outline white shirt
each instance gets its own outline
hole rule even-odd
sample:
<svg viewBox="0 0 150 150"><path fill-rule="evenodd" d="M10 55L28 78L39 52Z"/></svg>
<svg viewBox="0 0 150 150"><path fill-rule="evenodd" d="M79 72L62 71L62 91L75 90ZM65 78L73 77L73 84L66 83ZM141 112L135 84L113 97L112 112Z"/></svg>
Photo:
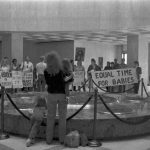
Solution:
<svg viewBox="0 0 150 150"><path fill-rule="evenodd" d="M42 62L38 63L36 66L36 70L38 75L41 74L43 75L44 74L44 70L45 70L47 66L46 63Z"/></svg>
<svg viewBox="0 0 150 150"><path fill-rule="evenodd" d="M10 66L8 64L7 66L3 66L1 67L1 71L5 72L9 72L10 70Z"/></svg>
<svg viewBox="0 0 150 150"><path fill-rule="evenodd" d="M21 68L22 68L24 72L32 72L33 70L33 66L32 62L28 62L27 64L27 61L24 61L21 66Z"/></svg>

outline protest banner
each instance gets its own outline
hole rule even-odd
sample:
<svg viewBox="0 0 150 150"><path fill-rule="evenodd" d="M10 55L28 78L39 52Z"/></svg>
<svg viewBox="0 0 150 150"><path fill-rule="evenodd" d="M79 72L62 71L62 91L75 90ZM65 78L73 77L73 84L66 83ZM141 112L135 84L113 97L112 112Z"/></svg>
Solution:
<svg viewBox="0 0 150 150"><path fill-rule="evenodd" d="M10 72L0 72L0 81L1 85L5 87L6 88L12 88L12 73Z"/></svg>
<svg viewBox="0 0 150 150"><path fill-rule="evenodd" d="M82 86L82 83L84 83L84 71L75 71L74 74L74 80L73 85L76 86Z"/></svg>
<svg viewBox="0 0 150 150"><path fill-rule="evenodd" d="M20 71L12 71L12 80L13 88L23 88L22 76L22 72Z"/></svg>
<svg viewBox="0 0 150 150"><path fill-rule="evenodd" d="M125 69L120 69L112 70L98 71L92 72L92 78L95 83L100 87L115 86L120 85L133 84L138 82L136 73L136 69L134 68L127 68Z"/></svg>
<svg viewBox="0 0 150 150"><path fill-rule="evenodd" d="M33 73L23 73L23 80L22 78L23 83L23 87L33 87Z"/></svg>

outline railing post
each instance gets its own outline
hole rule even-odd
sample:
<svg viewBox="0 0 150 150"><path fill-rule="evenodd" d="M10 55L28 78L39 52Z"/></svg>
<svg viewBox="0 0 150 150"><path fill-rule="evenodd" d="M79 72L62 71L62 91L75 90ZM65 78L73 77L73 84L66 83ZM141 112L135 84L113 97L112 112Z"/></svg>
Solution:
<svg viewBox="0 0 150 150"><path fill-rule="evenodd" d="M97 103L98 93L98 89L96 88L95 87L94 94L95 92L94 97L94 116L93 129L93 140L89 142L89 146L92 147L98 147L102 145L101 143L96 140L97 139L96 136L96 131L97 127L96 129L97 125Z"/></svg>
<svg viewBox="0 0 150 150"><path fill-rule="evenodd" d="M141 78L141 96L143 99L143 78Z"/></svg>
<svg viewBox="0 0 150 150"><path fill-rule="evenodd" d="M4 132L4 98L5 88L2 86L0 86L1 90L1 129L0 136L0 140L3 140L9 138L9 135L5 133Z"/></svg>

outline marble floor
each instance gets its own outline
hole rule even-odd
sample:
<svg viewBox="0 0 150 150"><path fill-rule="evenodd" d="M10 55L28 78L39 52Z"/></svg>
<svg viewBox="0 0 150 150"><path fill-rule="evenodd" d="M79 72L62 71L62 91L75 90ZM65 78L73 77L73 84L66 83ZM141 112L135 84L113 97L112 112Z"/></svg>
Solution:
<svg viewBox="0 0 150 150"><path fill-rule="evenodd" d="M133 139L128 140L112 141L103 141L102 144L103 144L102 147L95 148L85 147L73 148L73 150L150 150L150 136L146 136L144 137ZM10 136L10 138L6 140L1 140L0 143L0 150L69 150L72 148L67 148L60 145L56 142L53 143L53 145L46 145L45 141L38 140L38 142L34 145L31 147L27 148L25 145L26 139L22 137L16 136ZM1 146L6 146L9 148L1 148Z"/></svg>

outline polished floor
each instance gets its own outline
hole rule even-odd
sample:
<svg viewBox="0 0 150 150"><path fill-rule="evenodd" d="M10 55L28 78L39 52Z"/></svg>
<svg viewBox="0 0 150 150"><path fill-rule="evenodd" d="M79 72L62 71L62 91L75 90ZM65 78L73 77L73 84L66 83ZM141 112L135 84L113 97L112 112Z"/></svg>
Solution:
<svg viewBox="0 0 150 150"><path fill-rule="evenodd" d="M85 147L73 148L73 150L150 150L150 136L145 136L140 138L127 140L113 141L106 141L102 142L102 147L95 148ZM72 148L68 148L58 144L59 143L55 142L51 145L50 146L45 144L45 141L38 140L38 142L34 145L29 148L28 149L25 145L26 139L18 136L10 136L10 138L6 140L2 140L0 141L0 150L69 150ZM11 149L2 149L1 147L3 147L6 146Z"/></svg>

